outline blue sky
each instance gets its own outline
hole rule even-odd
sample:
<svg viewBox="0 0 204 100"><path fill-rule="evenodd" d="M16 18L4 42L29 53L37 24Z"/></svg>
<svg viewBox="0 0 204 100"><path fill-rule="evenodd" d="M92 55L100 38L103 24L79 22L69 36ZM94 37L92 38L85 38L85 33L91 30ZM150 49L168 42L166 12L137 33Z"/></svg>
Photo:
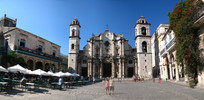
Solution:
<svg viewBox="0 0 204 100"><path fill-rule="evenodd" d="M155 34L154 33L159 24L164 24L168 23L168 12L171 12L175 6L180 0L0 0L0 15L2 18L4 14L7 14L7 17L14 19L17 18L17 27L32 33L43 38L44 38L61 46L61 53L67 55L68 55L69 46L69 25L75 17L80 21L81 27L80 36L81 34L80 47L81 51L87 43L87 39L91 38L92 34L97 34L102 33L106 30L106 25L108 25L108 28L111 32L119 34L123 33L124 37L128 39L131 46L135 48L135 44L134 37L135 37L134 26L136 22L140 16L144 16L147 21L151 23L151 34Z"/></svg>

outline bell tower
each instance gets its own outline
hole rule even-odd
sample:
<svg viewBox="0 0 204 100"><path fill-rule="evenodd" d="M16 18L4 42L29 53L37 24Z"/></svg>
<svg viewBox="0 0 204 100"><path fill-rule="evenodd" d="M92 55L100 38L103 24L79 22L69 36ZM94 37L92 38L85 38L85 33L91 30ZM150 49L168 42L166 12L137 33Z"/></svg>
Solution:
<svg viewBox="0 0 204 100"><path fill-rule="evenodd" d="M78 69L78 64L76 63L78 63L77 59L78 59L79 50L80 40L80 27L81 29L80 23L77 18L73 18L75 19L70 23L70 29L69 44L69 49L68 64L68 69L73 69L72 71L77 73Z"/></svg>
<svg viewBox="0 0 204 100"><path fill-rule="evenodd" d="M135 51L137 51L138 65L137 71L139 76L145 78L151 78L152 76L152 67L151 63L152 65L151 59L152 55L151 50L151 42L150 27L150 23L147 22L145 18L146 17L141 16L137 22L135 26L135 45L137 50Z"/></svg>

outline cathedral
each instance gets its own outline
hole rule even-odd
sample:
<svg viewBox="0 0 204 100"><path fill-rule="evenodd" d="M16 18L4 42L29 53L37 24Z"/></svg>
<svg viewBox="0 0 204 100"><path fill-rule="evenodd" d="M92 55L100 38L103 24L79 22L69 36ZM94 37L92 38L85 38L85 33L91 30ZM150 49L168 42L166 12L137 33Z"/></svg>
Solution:
<svg viewBox="0 0 204 100"><path fill-rule="evenodd" d="M79 50L80 42L80 27L81 29L80 23L77 18L74 18L70 25L69 47L68 64L68 68L71 69L81 75L85 77L88 76L92 76L98 78L108 77L119 78L126 78L131 77L134 75L139 76L145 78L151 78L152 76L152 68L151 63L152 65L151 56L152 56L151 49L150 23L147 22L143 16L141 16L134 26L135 30L135 44L136 48L132 48L128 43L128 39L124 38L122 34L118 34L110 32L107 28L103 33L101 33L96 35L92 35L92 37L91 38L87 40L87 44L84 46L83 50Z"/></svg>

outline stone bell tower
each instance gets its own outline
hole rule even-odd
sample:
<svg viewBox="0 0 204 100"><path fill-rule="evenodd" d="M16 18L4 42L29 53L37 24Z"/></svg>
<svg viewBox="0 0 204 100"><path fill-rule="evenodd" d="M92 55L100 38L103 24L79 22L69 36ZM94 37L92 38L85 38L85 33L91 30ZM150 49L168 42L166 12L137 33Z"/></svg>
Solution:
<svg viewBox="0 0 204 100"><path fill-rule="evenodd" d="M80 23L77 18L73 18L75 19L71 22L70 26L70 30L69 43L69 48L68 63L68 67L69 69L73 69L72 71L76 72L77 74L78 68L77 63L78 63L77 61L79 52L80 38L80 27L81 29Z"/></svg>
<svg viewBox="0 0 204 100"><path fill-rule="evenodd" d="M151 78L152 76L152 67L151 63L152 65L151 58L152 55L151 50L151 42L150 27L150 23L147 22L145 18L146 17L141 16L137 22L135 26L135 45L137 50L138 66L138 74L140 77L147 78Z"/></svg>

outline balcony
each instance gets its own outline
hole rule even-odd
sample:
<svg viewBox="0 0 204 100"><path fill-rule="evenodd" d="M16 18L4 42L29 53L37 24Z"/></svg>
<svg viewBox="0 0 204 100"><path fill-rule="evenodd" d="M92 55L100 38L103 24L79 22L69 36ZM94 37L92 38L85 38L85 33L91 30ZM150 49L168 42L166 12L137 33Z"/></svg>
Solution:
<svg viewBox="0 0 204 100"><path fill-rule="evenodd" d="M55 57L46 53L40 52L36 51L38 50L33 50L31 49L18 46L15 46L15 51L18 53L20 53L28 55L37 57L42 58L48 60L54 61L57 62L61 62L61 59L59 57Z"/></svg>
<svg viewBox="0 0 204 100"><path fill-rule="evenodd" d="M173 49L174 45L174 39L176 38L174 38L164 47L166 48L162 49L162 51L160 53L161 56L163 56L168 52Z"/></svg>
<svg viewBox="0 0 204 100"><path fill-rule="evenodd" d="M199 27L204 24L204 15L203 17L204 13L204 7L203 7L201 8L200 8L193 18L194 22L194 25L193 26L198 28Z"/></svg>

